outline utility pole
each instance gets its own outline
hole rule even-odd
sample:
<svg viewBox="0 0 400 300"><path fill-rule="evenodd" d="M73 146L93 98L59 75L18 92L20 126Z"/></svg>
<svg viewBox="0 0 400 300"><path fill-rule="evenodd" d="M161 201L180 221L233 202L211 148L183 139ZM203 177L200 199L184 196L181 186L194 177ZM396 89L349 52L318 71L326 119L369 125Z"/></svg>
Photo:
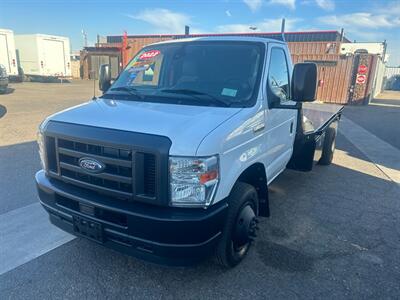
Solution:
<svg viewBox="0 0 400 300"><path fill-rule="evenodd" d="M84 29L81 30L83 41L83 47L87 47L87 34Z"/></svg>
<svg viewBox="0 0 400 300"><path fill-rule="evenodd" d="M383 51L382 58L382 62L385 63L386 58L387 44L386 38L383 43Z"/></svg>
<svg viewBox="0 0 400 300"><path fill-rule="evenodd" d="M282 41L285 42L285 18L283 18L281 24L281 33Z"/></svg>

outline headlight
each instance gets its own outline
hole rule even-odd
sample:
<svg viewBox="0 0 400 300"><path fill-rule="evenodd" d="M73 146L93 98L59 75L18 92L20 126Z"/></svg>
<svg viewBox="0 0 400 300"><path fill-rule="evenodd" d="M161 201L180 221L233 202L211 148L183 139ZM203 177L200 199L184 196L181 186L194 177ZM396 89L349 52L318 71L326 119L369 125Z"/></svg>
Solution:
<svg viewBox="0 0 400 300"><path fill-rule="evenodd" d="M193 157L170 157L170 177L171 199L171 206L186 206L205 207L211 204L216 190L219 178L218 159L217 155L216 156L201 158Z"/></svg>
<svg viewBox="0 0 400 300"><path fill-rule="evenodd" d="M38 141L40 159L43 170L47 170L46 160L45 147L45 139L43 134L42 133L41 128L39 128L39 130L37 134L37 143Z"/></svg>

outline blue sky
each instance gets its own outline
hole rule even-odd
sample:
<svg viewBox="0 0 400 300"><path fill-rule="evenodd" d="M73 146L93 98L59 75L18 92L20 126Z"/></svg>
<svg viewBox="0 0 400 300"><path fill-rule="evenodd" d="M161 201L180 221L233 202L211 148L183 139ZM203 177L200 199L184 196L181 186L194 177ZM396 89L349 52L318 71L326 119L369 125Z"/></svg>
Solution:
<svg viewBox="0 0 400 300"><path fill-rule="evenodd" d="M16 34L29 33L41 33L66 36L70 38L73 50L81 49L83 43L81 29L87 31L89 44L95 42L97 33L103 36L121 33L125 30L130 34L169 33L183 33L184 25L189 24L192 32L246 32L250 26L257 27L257 31L279 31L281 18L286 17L287 31L322 30L340 30L343 26L346 35L350 40L377 42L386 39L388 43L389 63L393 65L400 65L400 0L352 0L232 0L152 1L118 0L114 1L96 0L76 1L76 0L0 0L0 28L12 29Z"/></svg>

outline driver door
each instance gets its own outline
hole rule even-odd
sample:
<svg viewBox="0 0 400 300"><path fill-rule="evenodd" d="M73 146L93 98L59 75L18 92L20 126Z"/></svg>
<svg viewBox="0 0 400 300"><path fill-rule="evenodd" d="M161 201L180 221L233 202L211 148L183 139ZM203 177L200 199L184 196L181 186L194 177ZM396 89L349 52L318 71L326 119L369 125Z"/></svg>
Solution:
<svg viewBox="0 0 400 300"><path fill-rule="evenodd" d="M291 157L293 150L293 146L296 130L296 123L297 111L295 108L295 102L291 101L290 88L290 83L292 68L288 57L289 53L286 47L280 44L272 44L272 47L269 47L267 66L267 73L265 87L265 96L267 103L265 114L265 123L267 131L266 136L267 153L266 160L268 181L270 182L284 170ZM274 103L281 105L287 105L288 109L284 108L273 108Z"/></svg>

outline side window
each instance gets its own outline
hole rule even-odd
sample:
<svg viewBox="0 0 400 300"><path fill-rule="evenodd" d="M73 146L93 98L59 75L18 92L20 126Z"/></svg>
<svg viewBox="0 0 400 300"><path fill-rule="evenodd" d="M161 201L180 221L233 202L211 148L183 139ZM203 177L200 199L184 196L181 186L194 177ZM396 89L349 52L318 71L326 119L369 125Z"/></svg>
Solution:
<svg viewBox="0 0 400 300"><path fill-rule="evenodd" d="M269 68L267 88L269 101L274 102L284 102L289 100L290 98L289 72L285 53L283 49L275 47L271 49L270 63Z"/></svg>

